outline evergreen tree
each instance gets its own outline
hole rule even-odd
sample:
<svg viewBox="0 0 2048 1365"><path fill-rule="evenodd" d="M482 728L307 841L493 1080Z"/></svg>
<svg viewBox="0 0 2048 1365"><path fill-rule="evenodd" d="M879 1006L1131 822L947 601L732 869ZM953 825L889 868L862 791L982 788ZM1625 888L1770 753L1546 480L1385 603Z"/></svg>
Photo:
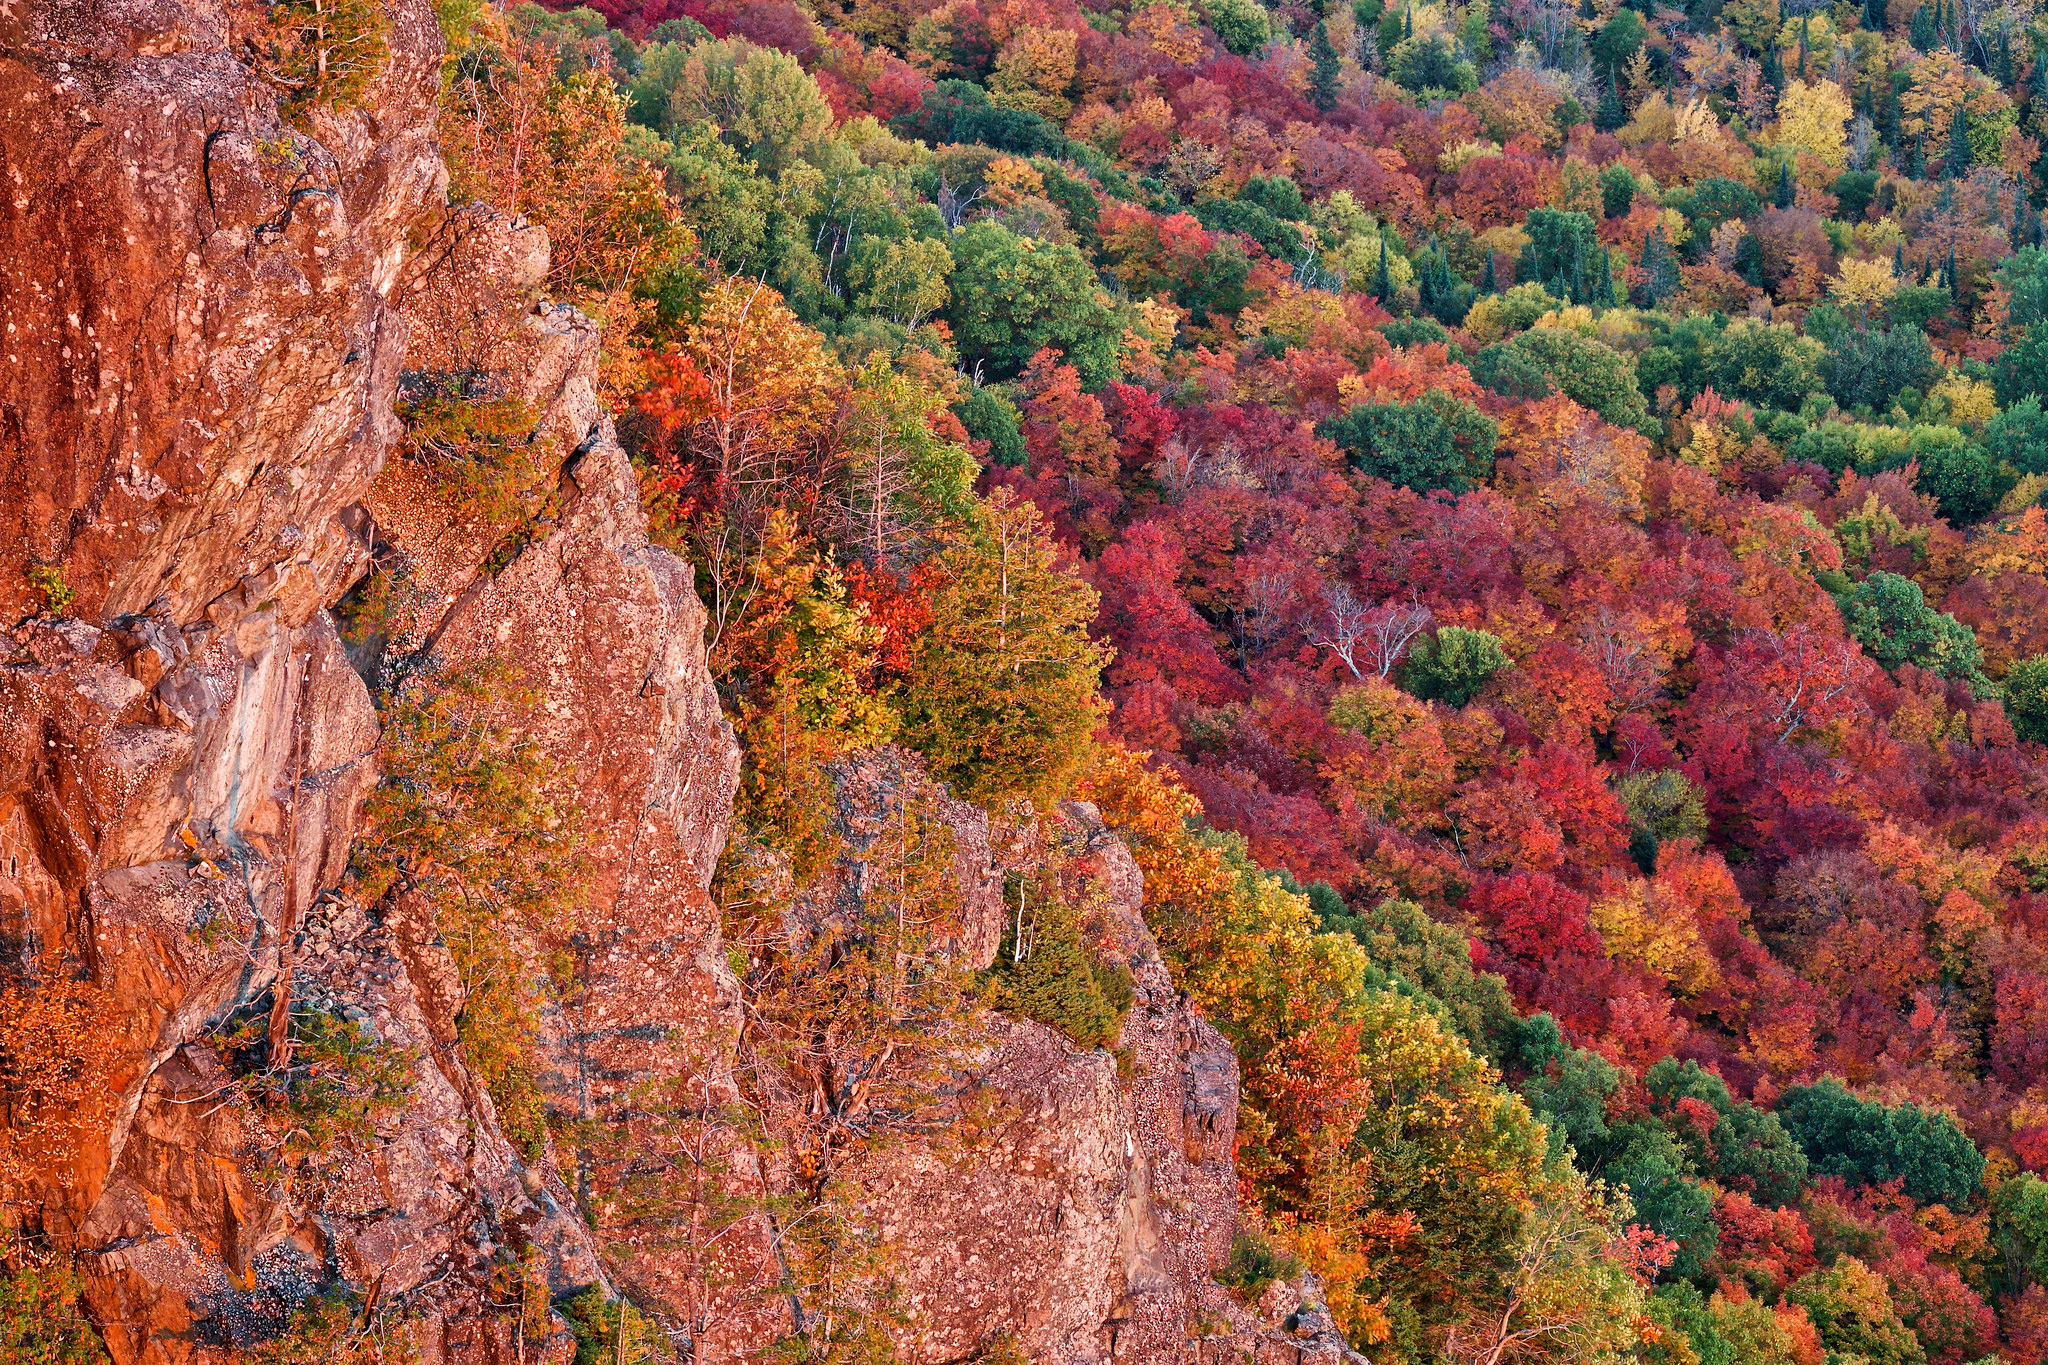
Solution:
<svg viewBox="0 0 2048 1365"><path fill-rule="evenodd" d="M1909 41L1914 48L1922 52L1930 51L1934 45L1935 27L1932 15L1925 4L1915 10L1909 31Z"/></svg>
<svg viewBox="0 0 2048 1365"><path fill-rule="evenodd" d="M1619 96L1612 80L1609 81L1595 110L1594 123L1596 128L1604 132L1612 132L1628 122L1628 113Z"/></svg>
<svg viewBox="0 0 2048 1365"><path fill-rule="evenodd" d="M1895 256L1893 273L1895 278L1903 281L1906 276L1906 264L1903 252L1903 241L1895 246Z"/></svg>
<svg viewBox="0 0 2048 1365"><path fill-rule="evenodd" d="M1963 106L1959 103L1953 116L1947 153L1944 165L1944 173L1952 179L1966 175L1973 162L1973 156L1967 134L1967 122Z"/></svg>
<svg viewBox="0 0 2048 1365"><path fill-rule="evenodd" d="M1800 25L1798 37L1798 70L1800 78L1804 80L1807 76L1810 51L1810 41L1809 18L1803 13L1800 18Z"/></svg>
<svg viewBox="0 0 2048 1365"><path fill-rule="evenodd" d="M1327 112L1335 108L1340 88L1341 66L1339 56L1329 36L1328 27L1326 21L1317 21L1310 47L1310 55L1313 66L1311 89L1312 100L1318 109Z"/></svg>
<svg viewBox="0 0 2048 1365"><path fill-rule="evenodd" d="M1389 248L1383 237L1380 242L1380 251L1374 278L1373 297L1384 306L1393 296L1394 291L1387 257Z"/></svg>
<svg viewBox="0 0 2048 1365"><path fill-rule="evenodd" d="M1613 307L1617 305L1610 255L1604 247L1600 250L1600 267L1596 301L1604 307Z"/></svg>
<svg viewBox="0 0 2048 1365"><path fill-rule="evenodd" d="M2007 30L2002 21L1996 33L1996 42L1993 49L1993 73L2002 88L2012 87L2016 72Z"/></svg>
<svg viewBox="0 0 2048 1365"><path fill-rule="evenodd" d="M1957 286L1957 261L1952 247L1947 256L1943 272L1944 278L1941 286L1953 292Z"/></svg>
<svg viewBox="0 0 2048 1365"><path fill-rule="evenodd" d="M1783 91L1786 77L1774 42L1766 47L1762 63L1762 73L1765 80L1773 89Z"/></svg>
<svg viewBox="0 0 2048 1365"><path fill-rule="evenodd" d="M1572 303L1584 303L1588 301L1588 284L1583 239L1575 240L1569 296Z"/></svg>
<svg viewBox="0 0 2048 1365"><path fill-rule="evenodd" d="M1925 137L1923 132L1916 133L1911 147L1906 169L1909 177L1918 180L1925 175L1924 148Z"/></svg>
<svg viewBox="0 0 2048 1365"><path fill-rule="evenodd" d="M1781 209L1791 208L1796 200L1796 185L1793 178L1789 160L1782 162L1773 201L1775 206Z"/></svg>
<svg viewBox="0 0 2048 1365"><path fill-rule="evenodd" d="M1478 291L1484 295L1491 295L1498 292L1494 255L1493 251L1489 248L1486 253L1484 265Z"/></svg>
<svg viewBox="0 0 2048 1365"><path fill-rule="evenodd" d="M1413 37L1412 8L1404 10L1402 34L1404 40Z"/></svg>
<svg viewBox="0 0 2048 1365"><path fill-rule="evenodd" d="M1639 264L1645 277L1640 287L1641 292L1652 307L1678 291L1681 281L1677 262L1665 240L1661 225L1652 227L1646 237Z"/></svg>
<svg viewBox="0 0 2048 1365"><path fill-rule="evenodd" d="M1887 17L1885 0L1865 0L1863 15L1863 27L1872 32L1882 34L1885 30Z"/></svg>

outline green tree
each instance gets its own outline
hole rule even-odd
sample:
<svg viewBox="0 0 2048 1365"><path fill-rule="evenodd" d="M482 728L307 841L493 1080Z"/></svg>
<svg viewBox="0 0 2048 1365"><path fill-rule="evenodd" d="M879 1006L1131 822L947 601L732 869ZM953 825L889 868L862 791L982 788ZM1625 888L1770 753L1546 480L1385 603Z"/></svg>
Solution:
<svg viewBox="0 0 2048 1365"><path fill-rule="evenodd" d="M1265 7L1256 0L1205 0L1201 7L1205 19L1227 51L1239 56L1250 56L1262 50L1270 40L1271 34L1269 19Z"/></svg>
<svg viewBox="0 0 2048 1365"><path fill-rule="evenodd" d="M1800 335L1787 324L1744 319L1727 327L1715 340L1708 355L1707 379L1720 394L1765 407L1797 412L1809 394L1826 391L1818 369L1825 352L1819 342Z"/></svg>
<svg viewBox="0 0 2048 1365"><path fill-rule="evenodd" d="M2048 656L2035 656L2012 665L2003 682L2003 699L2004 709L2020 739L2038 743L2048 743Z"/></svg>
<svg viewBox="0 0 2048 1365"><path fill-rule="evenodd" d="M108 1358L93 1327L78 1308L78 1280L60 1260L44 1267L25 1266L12 1272L0 1266L0 1359L20 1365L104 1365Z"/></svg>
<svg viewBox="0 0 2048 1365"><path fill-rule="evenodd" d="M996 1007L1052 1026L1083 1048L1107 1047L1115 1041L1132 997L1130 981L1111 967L1092 961L1082 942L1080 921L1076 910L1059 897L1020 879L1008 896L1012 915L994 965L992 1001Z"/></svg>
<svg viewBox="0 0 2048 1365"><path fill-rule="evenodd" d="M2048 1182L2029 1172L2014 1176L2003 1183L1990 1199L1994 1238L2004 1260L2007 1281L2016 1294L2030 1284L2048 1284Z"/></svg>
<svg viewBox="0 0 2048 1365"><path fill-rule="evenodd" d="M1711 1129L1703 1134L1691 1122L1672 1122L1673 1132L1694 1170L1726 1187L1742 1190L1762 1203L1778 1207L1797 1200L1809 1176L1806 1157L1775 1114L1734 1098L1721 1077L1700 1067L1696 1061L1665 1058L1644 1074L1644 1085L1662 1113L1675 1116L1679 1103L1687 1098L1705 1102L1717 1117Z"/></svg>
<svg viewBox="0 0 2048 1365"><path fill-rule="evenodd" d="M1705 1188L1662 1153L1624 1154L1608 1164L1607 1179L1628 1189L1640 1223L1677 1243L1678 1252L1667 1272L1676 1278L1697 1275L1717 1247L1717 1229L1712 1217L1713 1197Z"/></svg>
<svg viewBox="0 0 2048 1365"><path fill-rule="evenodd" d="M1944 162L1944 172L1950 178L1958 178L1968 173L1974 159L1968 136L1967 119L1964 105L1958 102L1952 118L1948 146Z"/></svg>
<svg viewBox="0 0 2048 1365"><path fill-rule="evenodd" d="M1879 1184L1902 1178L1906 1192L1917 1200L1961 1207L1980 1185L1985 1160L1952 1118L1908 1104L1892 1108L1855 1098L1836 1078L1828 1077L1813 1085L1789 1088L1780 1099L1776 1113L1806 1155L1814 1174L1840 1176L1853 1185Z"/></svg>
<svg viewBox="0 0 2048 1365"><path fill-rule="evenodd" d="M1997 461L1987 448L1969 440L1961 431L1949 426L1921 426L1914 428L1908 443L1909 456L1920 466L1916 488L1938 499L1943 515L1958 527L1976 522L1993 510L2018 479L2015 470Z"/></svg>
<svg viewBox="0 0 2048 1365"><path fill-rule="evenodd" d="M973 440L987 443L989 461L998 466L1015 468L1026 464L1027 452L1021 431L1021 414L1014 404L997 389L982 385L971 385L953 410Z"/></svg>
<svg viewBox="0 0 2048 1365"><path fill-rule="evenodd" d="M1993 365L1992 381L2000 405L2011 406L2030 395L2040 395L2043 390L2042 376L2048 373L2048 326L2036 325L2029 327L2020 339L2002 351Z"/></svg>
<svg viewBox="0 0 2048 1365"><path fill-rule="evenodd" d="M1457 927L1433 919L1417 904L1403 900L1388 900L1355 914L1331 891L1329 906L1319 903L1313 886L1308 891L1323 931L1350 934L1366 952L1368 960L1366 986L1402 994L1432 1010L1475 1051L1497 1061L1505 1060L1520 1033L1522 1023L1500 976L1473 969L1469 937Z"/></svg>
<svg viewBox="0 0 2048 1365"><path fill-rule="evenodd" d="M1604 217L1611 219L1625 215L1633 204L1637 191L1636 179L1628 167L1618 162L1605 169L1600 177Z"/></svg>
<svg viewBox="0 0 2048 1365"><path fill-rule="evenodd" d="M986 362L993 378L1013 378L1040 348L1060 350L1092 391L1116 377L1123 328L1120 318L1089 264L1073 246L1020 238L998 223L978 220L959 232L952 241L955 266L951 284L953 300L948 313L964 360Z"/></svg>
<svg viewBox="0 0 2048 1365"><path fill-rule="evenodd" d="M1312 71L1310 91L1311 97L1317 108L1326 112L1335 108L1341 89L1341 64L1339 56L1330 38L1326 21L1318 20L1313 33L1309 49Z"/></svg>
<svg viewBox="0 0 2048 1365"><path fill-rule="evenodd" d="M1983 655L1973 632L1948 613L1938 613L1926 605L1923 590L1915 580L1879 570L1855 585L1838 599L1848 631L1880 665L1891 671L1909 663L1945 677L1970 677L1979 674Z"/></svg>
<svg viewBox="0 0 2048 1365"><path fill-rule="evenodd" d="M1035 508L999 490L951 545L929 561L931 622L920 632L899 690L903 738L928 758L935 773L970 800L993 802L1024 795L1043 805L1064 796L1092 754L1092 737L1104 709L1097 687L1108 653L1088 637L1099 603L1094 589L1058 564L1058 549Z"/></svg>
<svg viewBox="0 0 2048 1365"><path fill-rule="evenodd" d="M1652 227L1646 237L1639 264L1645 278L1638 287L1644 299L1653 307L1678 290L1682 282L1677 261L1665 240L1663 230L1661 225Z"/></svg>
<svg viewBox="0 0 2048 1365"><path fill-rule="evenodd" d="M1648 32L1646 24L1635 11L1623 7L1592 38L1589 47L1597 69L1612 72L1620 69L1643 44Z"/></svg>
<svg viewBox="0 0 2048 1365"><path fill-rule="evenodd" d="M1983 447L1994 462L2010 465L2021 474L2048 473L2048 417L2037 395L2029 393L1988 421L1983 432Z"/></svg>
<svg viewBox="0 0 2048 1365"><path fill-rule="evenodd" d="M1866 407L1881 413L1886 410L1903 387L1924 385L1933 371L1932 348L1924 332L1913 326L1881 328L1844 327L1828 342L1826 353L1819 365L1819 373L1828 389L1845 408Z"/></svg>
<svg viewBox="0 0 2048 1365"><path fill-rule="evenodd" d="M1638 385L1635 367L1614 349L1597 340L1565 327L1542 327L1524 332L1509 343L1542 371L1558 390L1614 425L1631 427L1652 436L1661 435L1661 424L1651 417Z"/></svg>
<svg viewBox="0 0 2048 1365"><path fill-rule="evenodd" d="M1465 706L1491 677L1511 662L1499 638L1485 631L1447 625L1418 640L1412 649L1404 673L1404 683L1414 695L1458 708Z"/></svg>
<svg viewBox="0 0 2048 1365"><path fill-rule="evenodd" d="M733 145L771 176L789 165L804 148L826 135L833 125L831 110L810 74L793 57L777 49L758 46L739 38L700 41L679 54L668 89L669 127L680 131L697 122L712 124Z"/></svg>
<svg viewBox="0 0 2048 1365"><path fill-rule="evenodd" d="M1442 488L1461 492L1484 483L1491 475L1499 425L1468 402L1433 389L1413 404L1365 404L1325 421L1317 430L1346 450L1362 471L1392 483L1421 491Z"/></svg>

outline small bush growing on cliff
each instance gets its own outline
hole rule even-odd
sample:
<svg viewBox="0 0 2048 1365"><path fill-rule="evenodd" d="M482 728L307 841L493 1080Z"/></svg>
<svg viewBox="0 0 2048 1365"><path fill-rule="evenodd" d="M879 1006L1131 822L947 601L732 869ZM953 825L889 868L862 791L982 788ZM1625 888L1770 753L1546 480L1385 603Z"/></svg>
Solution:
<svg viewBox="0 0 2048 1365"><path fill-rule="evenodd" d="M1292 1254L1277 1249L1257 1234L1241 1229L1235 1234L1227 1259L1215 1278L1248 1302L1256 1300L1275 1281L1293 1278L1302 1274L1305 1268Z"/></svg>
<svg viewBox="0 0 2048 1365"><path fill-rule="evenodd" d="M399 681L382 700L383 734L378 756L385 778L367 801L353 868L356 892L371 902L393 892L422 894L432 903L441 936L460 971L467 998L457 1023L466 1061L490 1091L506 1134L529 1160L542 1151L545 1115L532 1043L553 977L567 970L562 964L530 959L566 914L580 862L581 812L559 797L564 771L537 740L519 733L503 718L533 704L508 668L489 662L460 669L430 671Z"/></svg>
<svg viewBox="0 0 2048 1365"><path fill-rule="evenodd" d="M396 411L408 430L407 454L426 469L442 494L459 514L495 524L518 518L525 511L521 500L541 479L540 459L549 449L534 439L538 414L526 400L497 393L492 377L471 372L433 373L415 371L403 376Z"/></svg>
<svg viewBox="0 0 2048 1365"><path fill-rule="evenodd" d="M337 1287L311 1297L297 1309L283 1333L251 1347L245 1358L249 1365L417 1365L419 1359L407 1313L376 1307L365 1313L359 1296Z"/></svg>
<svg viewBox="0 0 2048 1365"><path fill-rule="evenodd" d="M32 589L39 595L43 611L54 618L64 615L76 598L76 593L66 582L62 567L54 565L38 564L29 567L26 576Z"/></svg>
<svg viewBox="0 0 2048 1365"><path fill-rule="evenodd" d="M357 1022L302 1004L291 1009L289 1059L279 1066L268 1054L268 1005L261 1012L228 1030L220 1041L232 1069L242 1077L243 1090L274 1139L271 1150L274 1167L287 1181L306 1173L316 1176L342 1153L374 1145L379 1125L389 1121L404 1105L412 1090L415 1061L412 1052L383 1044Z"/></svg>
<svg viewBox="0 0 2048 1365"><path fill-rule="evenodd" d="M15 1270L0 1266L0 1359L12 1365L103 1365L108 1359L93 1328L78 1310L79 1283L66 1265L55 1260L45 1266L29 1263L17 1247L7 1259L22 1263Z"/></svg>
<svg viewBox="0 0 2048 1365"><path fill-rule="evenodd" d="M1094 960L1083 944L1078 913L1071 905L1014 876L1006 890L1013 912L992 972L992 1005L1054 1027L1082 1048L1107 1047L1117 1038L1133 995L1128 968Z"/></svg>

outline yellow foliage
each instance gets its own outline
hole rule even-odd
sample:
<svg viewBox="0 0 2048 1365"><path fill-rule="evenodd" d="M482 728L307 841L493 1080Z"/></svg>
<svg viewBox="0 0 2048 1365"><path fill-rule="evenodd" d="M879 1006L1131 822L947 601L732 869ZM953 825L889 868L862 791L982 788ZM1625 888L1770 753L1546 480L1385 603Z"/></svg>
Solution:
<svg viewBox="0 0 2048 1365"><path fill-rule="evenodd" d="M1608 956L1634 962L1663 977L1683 996L1692 997L1718 979L1712 959L1701 940L1697 923L1685 906L1673 903L1645 880L1632 880L1619 889L1592 902L1589 913L1595 928L1600 934Z"/></svg>
<svg viewBox="0 0 2048 1365"><path fill-rule="evenodd" d="M1930 389L1929 398L1945 402L1951 420L1958 426L1979 427L1996 415L1998 408L1995 391L1990 384L1959 373L1951 373Z"/></svg>
<svg viewBox="0 0 2048 1365"><path fill-rule="evenodd" d="M1792 79L1779 100L1778 144L1799 147L1821 158L1838 170L1847 164L1845 128L1853 114L1851 102L1836 82L1822 79L1809 86L1804 80Z"/></svg>
<svg viewBox="0 0 2048 1365"><path fill-rule="evenodd" d="M1891 259L1883 257L1871 259L1844 258L1839 262L1837 278L1830 284L1830 296L1839 304L1847 308L1867 309L1874 304L1880 304L1894 295L1898 287Z"/></svg>

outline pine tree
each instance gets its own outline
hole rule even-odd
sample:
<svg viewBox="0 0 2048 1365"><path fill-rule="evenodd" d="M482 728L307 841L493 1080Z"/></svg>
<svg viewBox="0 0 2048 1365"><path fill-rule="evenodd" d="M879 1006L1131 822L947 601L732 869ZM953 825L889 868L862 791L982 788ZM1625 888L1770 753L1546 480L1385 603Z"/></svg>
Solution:
<svg viewBox="0 0 2048 1365"><path fill-rule="evenodd" d="M1491 295L1498 292L1494 255L1493 251L1489 248L1486 253L1479 289L1481 295Z"/></svg>
<svg viewBox="0 0 2048 1365"><path fill-rule="evenodd" d="M2007 29L2002 21L1996 33L1997 40L1993 55L1993 73L2002 89L2014 85L2016 73Z"/></svg>
<svg viewBox="0 0 2048 1365"><path fill-rule="evenodd" d="M1885 0L1865 0L1863 15L1863 27L1872 32L1880 34L1885 32L1887 15Z"/></svg>
<svg viewBox="0 0 2048 1365"><path fill-rule="evenodd" d="M1775 43L1766 46L1762 64L1762 73L1765 80L1773 89L1782 91L1785 85L1785 76Z"/></svg>
<svg viewBox="0 0 2048 1365"><path fill-rule="evenodd" d="M1341 65L1338 54L1330 39L1326 21L1317 21L1309 51L1313 66L1311 88L1312 100L1318 109L1327 112L1336 107L1340 87Z"/></svg>
<svg viewBox="0 0 2048 1365"><path fill-rule="evenodd" d="M1973 155L1968 138L1966 117L1963 107L1959 102L1953 116L1948 148L1944 166L1945 174L1953 179L1967 174L1973 162Z"/></svg>
<svg viewBox="0 0 2048 1365"><path fill-rule="evenodd" d="M1782 162L1773 201L1776 208L1785 209L1792 208L1796 200L1796 185L1793 178L1789 160Z"/></svg>
<svg viewBox="0 0 2048 1365"><path fill-rule="evenodd" d="M1930 51L1934 45L1935 24L1927 6L1924 4L1915 10L1909 31L1909 41L1914 48L1922 52Z"/></svg>
<svg viewBox="0 0 2048 1365"><path fill-rule="evenodd" d="M1583 239L1575 241L1569 299L1574 303L1584 303L1588 301L1588 284Z"/></svg>
<svg viewBox="0 0 2048 1365"><path fill-rule="evenodd" d="M1942 287L1946 288L1953 292L1957 285L1957 265L1954 251L1951 246L1944 266Z"/></svg>
<svg viewBox="0 0 2048 1365"><path fill-rule="evenodd" d="M1611 133L1628 122L1628 113L1619 96L1611 78L1603 93L1595 112L1594 123L1598 130Z"/></svg>
<svg viewBox="0 0 2048 1365"><path fill-rule="evenodd" d="M1379 244L1379 257L1374 278L1373 297L1384 306L1392 297L1394 291L1388 261L1389 246L1382 238Z"/></svg>
<svg viewBox="0 0 2048 1365"><path fill-rule="evenodd" d="M1665 240L1660 224L1651 228L1645 239L1643 251L1639 263L1644 275L1641 291L1653 307L1677 291L1681 283L1677 262Z"/></svg>
<svg viewBox="0 0 2048 1365"><path fill-rule="evenodd" d="M1514 279L1516 283L1541 282L1540 269L1533 241L1524 244L1518 256Z"/></svg>
<svg viewBox="0 0 2048 1365"><path fill-rule="evenodd" d="M1924 177L1925 172L1924 155L1925 130L1915 134L1906 168L1909 177L1917 180Z"/></svg>
<svg viewBox="0 0 2048 1365"><path fill-rule="evenodd" d="M1804 80L1807 76L1810 51L1810 41L1809 18L1803 13L1800 18L1800 25L1798 37L1798 69L1800 78Z"/></svg>
<svg viewBox="0 0 2048 1365"><path fill-rule="evenodd" d="M1903 280L1906 276L1906 264L1903 252L1903 241L1895 246L1895 257L1893 271L1895 279Z"/></svg>
<svg viewBox="0 0 2048 1365"><path fill-rule="evenodd" d="M1404 40L1413 37L1412 8L1404 10L1402 35Z"/></svg>
<svg viewBox="0 0 2048 1365"><path fill-rule="evenodd" d="M1596 301L1604 307L1614 307L1617 303L1610 256L1607 250L1603 247L1600 252L1600 269Z"/></svg>

